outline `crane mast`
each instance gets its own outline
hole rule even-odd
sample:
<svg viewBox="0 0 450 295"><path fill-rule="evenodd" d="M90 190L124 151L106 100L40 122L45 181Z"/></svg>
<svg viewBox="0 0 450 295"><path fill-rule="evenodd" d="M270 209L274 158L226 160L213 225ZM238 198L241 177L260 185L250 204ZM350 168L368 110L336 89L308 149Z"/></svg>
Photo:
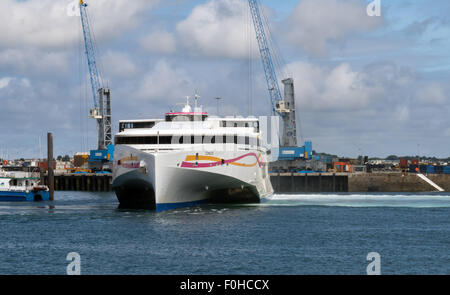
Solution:
<svg viewBox="0 0 450 295"><path fill-rule="evenodd" d="M89 20L87 13L87 4L82 0L80 0L80 12L85 48L89 71L94 104L94 107L90 110L89 117L96 119L98 132L98 150L106 150L108 146L112 144L111 112L110 93L110 89L101 86L99 71L97 67L94 43L91 32Z"/></svg>
<svg viewBox="0 0 450 295"><path fill-rule="evenodd" d="M267 38L270 32L266 32L263 22L260 6L257 0L248 0L250 10L252 17L259 49L264 70L272 108L272 113L277 114L282 118L283 124L283 131L280 143L281 147L297 147L296 125L295 110L295 101L293 79L290 78L282 80L284 87L284 100L281 94L275 69L272 57L271 49Z"/></svg>

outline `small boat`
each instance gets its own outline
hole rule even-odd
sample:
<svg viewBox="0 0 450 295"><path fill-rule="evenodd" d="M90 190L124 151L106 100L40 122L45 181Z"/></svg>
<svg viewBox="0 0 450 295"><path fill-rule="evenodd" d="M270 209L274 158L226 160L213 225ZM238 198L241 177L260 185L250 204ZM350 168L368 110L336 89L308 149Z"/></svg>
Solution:
<svg viewBox="0 0 450 295"><path fill-rule="evenodd" d="M49 201L49 190L47 186L41 185L39 184L40 180L39 173L35 172L20 171L17 167L0 167L0 201Z"/></svg>

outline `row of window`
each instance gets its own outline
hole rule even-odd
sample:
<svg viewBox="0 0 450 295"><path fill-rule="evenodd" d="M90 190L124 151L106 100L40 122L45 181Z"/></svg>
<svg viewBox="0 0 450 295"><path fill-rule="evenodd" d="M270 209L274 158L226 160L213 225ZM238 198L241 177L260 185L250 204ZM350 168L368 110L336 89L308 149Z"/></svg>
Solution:
<svg viewBox="0 0 450 295"><path fill-rule="evenodd" d="M204 114L200 115L193 115L189 114L183 115L176 115L168 114L170 115L166 115L166 120L167 122L176 121L205 121L207 117L208 116Z"/></svg>
<svg viewBox="0 0 450 295"><path fill-rule="evenodd" d="M119 130L120 132L126 129L147 128L151 128L155 126L156 122L154 121L145 121L143 122L121 122L119 125ZM236 122L232 121L220 121L220 127L253 127L257 129L258 131L259 127L259 123L257 122L250 122L240 121ZM173 115L170 115L166 117L166 121L180 121L178 120L174 120ZM203 115L202 121L206 120L206 115ZM192 120L188 119L184 120L181 121L193 121L193 118ZM191 116L192 118L195 116Z"/></svg>
<svg viewBox="0 0 450 295"><path fill-rule="evenodd" d="M221 136L190 136L151 136L129 137L115 136L115 144L122 144L135 145L144 144L148 145L163 144L167 145L168 144L220 144L227 143L242 144L256 146L260 146L259 139L253 137L251 138L247 136Z"/></svg>
<svg viewBox="0 0 450 295"><path fill-rule="evenodd" d="M220 127L253 127L258 129L259 127L259 125L257 121L253 122L239 121L221 121L220 123Z"/></svg>

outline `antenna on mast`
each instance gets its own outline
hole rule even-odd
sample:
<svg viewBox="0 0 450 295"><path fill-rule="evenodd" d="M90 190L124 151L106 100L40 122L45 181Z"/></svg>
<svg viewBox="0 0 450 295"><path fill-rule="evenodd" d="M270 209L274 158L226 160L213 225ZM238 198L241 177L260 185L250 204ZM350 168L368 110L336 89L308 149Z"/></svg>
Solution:
<svg viewBox="0 0 450 295"><path fill-rule="evenodd" d="M198 95L198 91L196 88L194 96L194 110L195 112L198 107L198 99L201 97Z"/></svg>

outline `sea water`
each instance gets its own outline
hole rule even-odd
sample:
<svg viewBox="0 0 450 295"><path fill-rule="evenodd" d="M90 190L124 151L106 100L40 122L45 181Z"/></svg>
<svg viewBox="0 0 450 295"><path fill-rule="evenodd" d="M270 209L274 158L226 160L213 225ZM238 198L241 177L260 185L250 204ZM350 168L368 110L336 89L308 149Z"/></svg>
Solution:
<svg viewBox="0 0 450 295"><path fill-rule="evenodd" d="M152 211L119 209L114 193L56 192L54 202L20 203L0 203L0 274L66 274L68 264L67 255L74 252L79 253L81 274L366 274L368 253L376 252L380 255L381 274L450 274L450 193L410 194L315 194L273 195L259 204L237 205L205 205L156 213Z"/></svg>

